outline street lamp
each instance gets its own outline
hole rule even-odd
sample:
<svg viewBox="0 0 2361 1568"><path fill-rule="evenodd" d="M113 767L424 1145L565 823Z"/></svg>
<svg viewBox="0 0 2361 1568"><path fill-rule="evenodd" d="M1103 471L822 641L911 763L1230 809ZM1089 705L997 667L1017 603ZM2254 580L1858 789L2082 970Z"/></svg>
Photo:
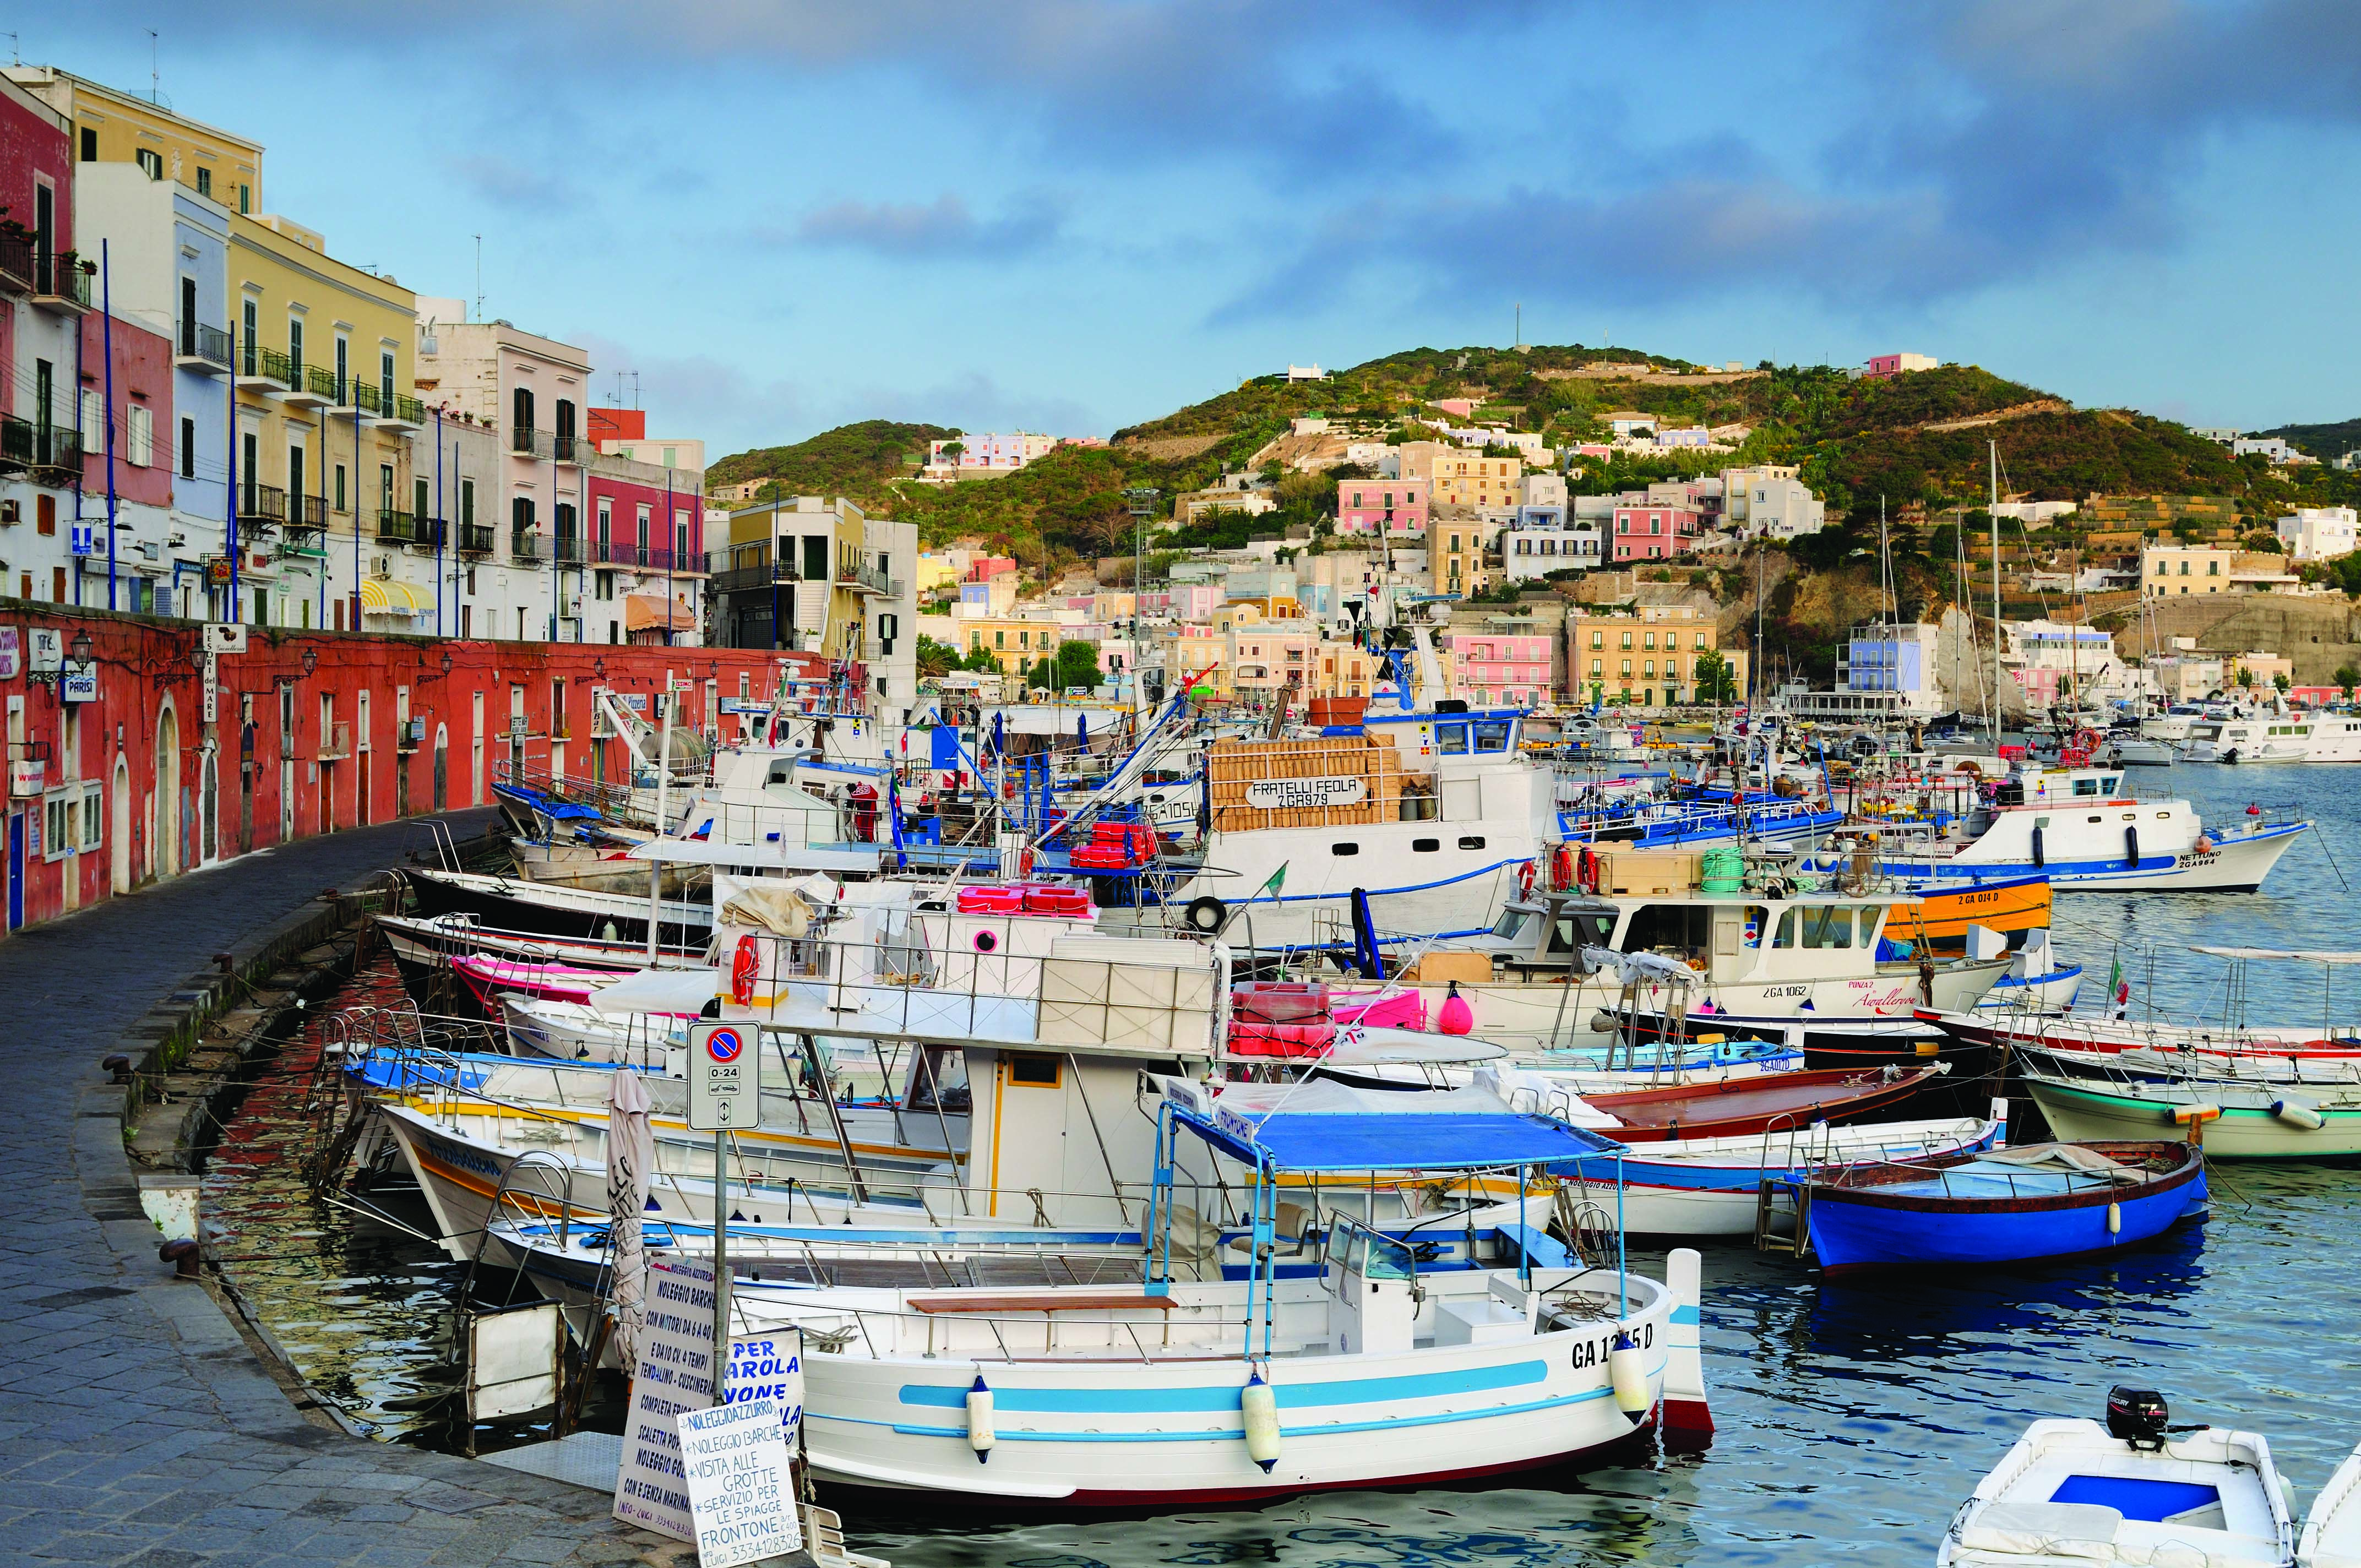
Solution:
<svg viewBox="0 0 2361 1568"><path fill-rule="evenodd" d="M446 677L452 669L454 661L446 650L442 655L440 661L441 673Z"/></svg>
<svg viewBox="0 0 2361 1568"><path fill-rule="evenodd" d="M598 680L603 681L606 674L605 663L602 654L594 659L594 677Z"/></svg>
<svg viewBox="0 0 2361 1568"><path fill-rule="evenodd" d="M87 670L93 662L93 641L86 630L77 631L70 646L71 656L77 664Z"/></svg>
<svg viewBox="0 0 2361 1568"><path fill-rule="evenodd" d="M317 666L318 657L316 650L306 646L302 655L302 662L304 674L307 678L313 675Z"/></svg>

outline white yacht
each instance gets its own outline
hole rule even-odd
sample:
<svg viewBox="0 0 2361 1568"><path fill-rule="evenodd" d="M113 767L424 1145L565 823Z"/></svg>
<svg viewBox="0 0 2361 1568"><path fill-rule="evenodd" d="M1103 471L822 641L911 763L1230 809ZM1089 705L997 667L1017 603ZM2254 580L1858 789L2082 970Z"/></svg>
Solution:
<svg viewBox="0 0 2361 1568"><path fill-rule="evenodd" d="M2189 761L2231 763L2265 762L2361 762L2361 718L2344 714L2299 715L2266 712L2245 718L2200 719L2191 728L2185 754Z"/></svg>

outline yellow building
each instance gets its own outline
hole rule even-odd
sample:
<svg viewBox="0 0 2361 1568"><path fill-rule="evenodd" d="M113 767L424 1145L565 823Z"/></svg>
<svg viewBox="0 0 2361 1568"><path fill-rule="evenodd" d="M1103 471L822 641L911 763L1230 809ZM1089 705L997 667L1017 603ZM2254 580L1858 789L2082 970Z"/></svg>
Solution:
<svg viewBox="0 0 2361 1568"><path fill-rule="evenodd" d="M1569 681L1576 703L1600 701L1643 707L1674 706L1697 700L1697 663L1708 652L1719 653L1731 671L1731 688L1741 694L1747 689L1745 652L1719 650L1716 617L1694 607L1642 605L1626 609L1574 610L1565 618Z"/></svg>
<svg viewBox="0 0 2361 1568"><path fill-rule="evenodd" d="M766 606L775 589L790 618L794 637L780 643L848 661L870 657L869 609L871 598L889 596L894 579L871 564L877 553L873 538L895 527L887 520L870 520L861 507L846 499L799 496L730 514L726 567L713 578L711 592L728 601L752 595L758 607ZM741 629L729 646L765 646L762 637ZM743 613L741 606L725 601L719 612L726 626Z"/></svg>
<svg viewBox="0 0 2361 1568"><path fill-rule="evenodd" d="M1005 674L1021 676L1041 659L1054 655L1062 641L1082 640L1080 626L1029 618L961 618L952 621L962 652L989 652L995 657Z"/></svg>
<svg viewBox="0 0 2361 1568"><path fill-rule="evenodd" d="M251 619L261 624L360 629L359 609L406 611L388 602L385 582L416 574L380 566L398 551L434 551L434 503L412 462L412 444L425 419L414 391L415 297L410 289L329 257L319 235L282 218L231 216L227 265L234 383L241 588L255 595Z"/></svg>
<svg viewBox="0 0 2361 1568"><path fill-rule="evenodd" d="M1427 540L1433 592L1440 594L1474 594L1488 586L1483 526L1471 520L1437 519L1430 521Z"/></svg>
<svg viewBox="0 0 2361 1568"><path fill-rule="evenodd" d="M2149 598L2171 598L2224 594L2248 594L2280 590L2295 587L2301 579L2286 569L2286 557L2273 553L2254 553L2225 547L2181 546L2149 546L2142 552L2143 591Z"/></svg>
<svg viewBox="0 0 2361 1568"><path fill-rule="evenodd" d="M9 79L70 118L74 159L78 162L137 162L154 178L171 180L210 197L236 214L252 215L263 212L262 145L176 114L144 100L50 67L19 65L4 68Z"/></svg>
<svg viewBox="0 0 2361 1568"><path fill-rule="evenodd" d="M1449 454L1436 455L1431 460L1430 492L1433 509L1454 506L1474 509L1491 507L1514 507L1520 504L1523 459ZM1438 525L1430 521L1430 532Z"/></svg>

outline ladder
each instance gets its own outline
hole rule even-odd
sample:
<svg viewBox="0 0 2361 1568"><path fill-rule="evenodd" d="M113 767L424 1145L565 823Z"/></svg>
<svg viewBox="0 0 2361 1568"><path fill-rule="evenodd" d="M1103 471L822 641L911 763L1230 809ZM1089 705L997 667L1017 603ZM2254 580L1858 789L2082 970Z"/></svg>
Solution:
<svg viewBox="0 0 2361 1568"><path fill-rule="evenodd" d="M1758 1253L1782 1254L1802 1258L1810 1253L1808 1223L1811 1179L1808 1173L1765 1174L1760 1179L1753 1239Z"/></svg>

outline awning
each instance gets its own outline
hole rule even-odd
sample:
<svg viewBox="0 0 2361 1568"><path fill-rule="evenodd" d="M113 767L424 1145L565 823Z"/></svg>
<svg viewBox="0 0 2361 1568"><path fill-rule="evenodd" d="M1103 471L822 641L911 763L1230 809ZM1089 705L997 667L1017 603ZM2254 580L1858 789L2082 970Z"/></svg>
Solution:
<svg viewBox="0 0 2361 1568"><path fill-rule="evenodd" d="M669 599L660 595L629 594L624 598L624 627L626 631L667 628L677 630L692 630L697 624L696 614L686 602Z"/></svg>
<svg viewBox="0 0 2361 1568"><path fill-rule="evenodd" d="M414 616L423 613L428 607L411 586L403 582L364 579L361 584L361 601L364 611L401 615Z"/></svg>
<svg viewBox="0 0 2361 1568"><path fill-rule="evenodd" d="M1189 1105L1191 1085L1167 1083L1176 1121L1241 1162L1290 1172L1463 1171L1552 1164L1623 1151L1611 1140L1539 1116L1515 1114L1494 1094L1477 1089L1413 1092L1358 1090L1323 1079L1273 1085L1229 1084L1212 1103L1210 1117Z"/></svg>

